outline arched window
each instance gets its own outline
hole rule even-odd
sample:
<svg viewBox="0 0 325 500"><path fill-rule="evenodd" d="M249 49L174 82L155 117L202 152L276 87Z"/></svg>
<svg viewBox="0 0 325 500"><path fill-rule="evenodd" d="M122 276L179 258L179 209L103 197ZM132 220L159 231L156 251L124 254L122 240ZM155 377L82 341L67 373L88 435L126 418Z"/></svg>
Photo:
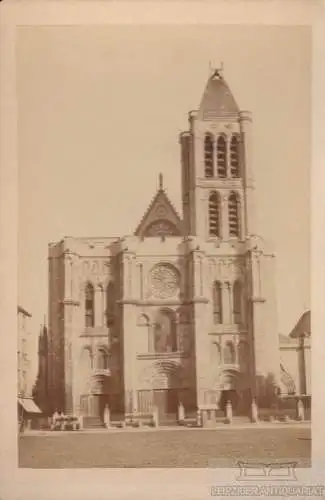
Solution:
<svg viewBox="0 0 325 500"><path fill-rule="evenodd" d="M238 345L238 357L240 369L241 372L247 372L249 367L249 351L247 342L243 341L240 341Z"/></svg>
<svg viewBox="0 0 325 500"><path fill-rule="evenodd" d="M213 175L213 140L211 135L206 133L204 141L204 155L205 173L205 177L209 178L214 176Z"/></svg>
<svg viewBox="0 0 325 500"><path fill-rule="evenodd" d="M239 223L239 201L238 196L236 193L232 192L229 197L228 202L228 210L229 232L229 236L234 237L239 237L240 228Z"/></svg>
<svg viewBox="0 0 325 500"><path fill-rule="evenodd" d="M216 281L213 286L213 314L214 324L221 324L223 319L222 316L222 292L221 283L218 281Z"/></svg>
<svg viewBox="0 0 325 500"><path fill-rule="evenodd" d="M242 302L243 298L242 293L242 283L238 280L234 282L233 289L233 313L234 323L239 325L242 321Z"/></svg>
<svg viewBox="0 0 325 500"><path fill-rule="evenodd" d="M240 154L240 147L239 136L238 134L234 134L231 139L230 148L230 169L231 177L236 178L240 177L240 166L239 162Z"/></svg>
<svg viewBox="0 0 325 500"><path fill-rule="evenodd" d="M136 341L136 349L138 353L145 353L153 351L153 345L150 327L150 321L148 316L141 314L138 320L138 337Z"/></svg>
<svg viewBox="0 0 325 500"><path fill-rule="evenodd" d="M220 195L216 192L211 192L209 199L209 232L210 236L214 236L219 237L221 236L221 220L220 199Z"/></svg>
<svg viewBox="0 0 325 500"><path fill-rule="evenodd" d="M106 325L107 327L111 326L114 321L114 309L115 301L114 290L114 286L112 282L109 282L106 288L106 305L105 309Z"/></svg>
<svg viewBox="0 0 325 500"><path fill-rule="evenodd" d="M224 347L223 352L223 360L224 364L234 364L235 362L235 351L234 347L233 342L229 341L227 341Z"/></svg>
<svg viewBox="0 0 325 500"><path fill-rule="evenodd" d="M86 395L89 390L89 382L91 377L92 367L92 355L90 346L86 346L82 348L80 356L78 371L79 375L78 380L78 384L80 384L80 389L82 394ZM86 412L87 409L87 401L82 404Z"/></svg>
<svg viewBox="0 0 325 500"><path fill-rule="evenodd" d="M154 351L158 353L167 352L177 352L177 343L176 324L175 317L172 311L167 311L161 310L157 315L154 327Z"/></svg>
<svg viewBox="0 0 325 500"><path fill-rule="evenodd" d="M221 361L221 351L220 344L216 342L213 342L211 346L211 360L213 365L218 366L220 365Z"/></svg>
<svg viewBox="0 0 325 500"><path fill-rule="evenodd" d="M227 145L225 136L221 135L220 135L217 141L217 169L218 177L224 178L227 177Z"/></svg>
<svg viewBox="0 0 325 500"><path fill-rule="evenodd" d="M98 370L107 370L108 368L108 356L104 348L99 348L97 352L97 361L96 366Z"/></svg>
<svg viewBox="0 0 325 500"><path fill-rule="evenodd" d="M87 283L85 290L85 326L88 327L93 327L94 325L94 289L93 285L91 283Z"/></svg>

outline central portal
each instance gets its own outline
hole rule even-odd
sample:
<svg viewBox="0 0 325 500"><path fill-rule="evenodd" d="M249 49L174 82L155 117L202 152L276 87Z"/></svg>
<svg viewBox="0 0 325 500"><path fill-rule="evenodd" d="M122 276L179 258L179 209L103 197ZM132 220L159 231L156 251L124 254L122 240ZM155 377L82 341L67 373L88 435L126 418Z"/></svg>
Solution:
<svg viewBox="0 0 325 500"><path fill-rule="evenodd" d="M218 404L220 409L226 414L226 407L228 400L231 404L234 417L235 416L248 415L250 410L251 398L251 393L246 375L235 371L227 370L221 373L219 381L220 398Z"/></svg>
<svg viewBox="0 0 325 500"><path fill-rule="evenodd" d="M166 425L176 422L177 418L178 398L178 389L157 389L153 391L153 402L158 411L159 425Z"/></svg>
<svg viewBox="0 0 325 500"><path fill-rule="evenodd" d="M234 417L235 416L248 415L250 410L251 396L250 390L246 389L238 391L234 389L227 390L223 390L220 397L219 406L222 411L226 414L226 405L229 400L232 407Z"/></svg>

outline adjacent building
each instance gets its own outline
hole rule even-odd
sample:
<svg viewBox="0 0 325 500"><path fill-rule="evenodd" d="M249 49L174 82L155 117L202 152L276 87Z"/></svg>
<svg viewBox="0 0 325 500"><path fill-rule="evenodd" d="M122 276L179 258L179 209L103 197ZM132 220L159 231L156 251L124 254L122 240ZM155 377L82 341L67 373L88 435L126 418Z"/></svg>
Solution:
<svg viewBox="0 0 325 500"><path fill-rule="evenodd" d="M18 381L17 379L18 386L17 390L18 398L18 417L20 422L24 416L24 419L41 412L35 404L32 398L32 394L33 380L31 372L31 364L30 355L32 346L31 345L31 333L30 324L31 314L19 305L17 309L18 337L17 366Z"/></svg>
<svg viewBox="0 0 325 500"><path fill-rule="evenodd" d="M302 315L288 336L280 336L280 352L282 364L282 372L286 366L286 373L283 373L283 377L289 381L289 372L291 379L290 385L291 387L291 393L300 395L310 399L312 393L311 382L311 313L308 309Z"/></svg>
<svg viewBox="0 0 325 500"><path fill-rule="evenodd" d="M31 334L30 327L30 322L31 314L19 305L17 309L18 317L18 350L17 354L18 358L18 397L27 397L31 395L31 391L30 366L30 361L29 357L30 349L30 338Z"/></svg>

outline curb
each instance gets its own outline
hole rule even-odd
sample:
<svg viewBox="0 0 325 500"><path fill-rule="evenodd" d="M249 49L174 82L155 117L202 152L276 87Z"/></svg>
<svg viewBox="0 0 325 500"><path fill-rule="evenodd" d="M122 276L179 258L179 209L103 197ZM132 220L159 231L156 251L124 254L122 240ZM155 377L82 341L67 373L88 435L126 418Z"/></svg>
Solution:
<svg viewBox="0 0 325 500"><path fill-rule="evenodd" d="M299 428L311 428L311 422L306 422L274 423L238 424L230 425L222 424L211 427L202 428L194 427L191 428L179 426L172 427L146 428L120 428L82 429L78 431L55 431L57 432L46 430L28 430L18 436L54 436L61 437L69 434L78 435L91 434L134 433L144 433L176 431L184 432L189 431L228 431L254 429L256 430L261 429L265 430L268 429Z"/></svg>

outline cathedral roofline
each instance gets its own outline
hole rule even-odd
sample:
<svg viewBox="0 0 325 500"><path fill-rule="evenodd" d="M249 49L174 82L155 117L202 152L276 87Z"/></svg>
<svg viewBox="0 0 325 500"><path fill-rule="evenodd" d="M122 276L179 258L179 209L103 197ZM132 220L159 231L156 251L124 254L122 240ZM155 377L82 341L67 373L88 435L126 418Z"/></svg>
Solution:
<svg viewBox="0 0 325 500"><path fill-rule="evenodd" d="M289 336L292 338L298 338L301 336L310 336L311 334L311 311L307 309L301 316L291 332L290 332Z"/></svg>

